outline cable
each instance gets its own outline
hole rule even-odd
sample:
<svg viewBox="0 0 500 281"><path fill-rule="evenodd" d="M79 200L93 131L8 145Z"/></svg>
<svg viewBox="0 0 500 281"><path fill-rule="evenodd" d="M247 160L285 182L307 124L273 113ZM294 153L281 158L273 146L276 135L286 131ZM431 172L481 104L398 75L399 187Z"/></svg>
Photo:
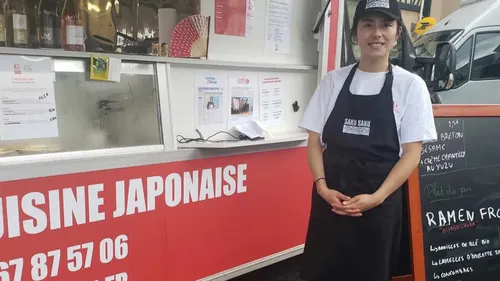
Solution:
<svg viewBox="0 0 500 281"><path fill-rule="evenodd" d="M246 136L241 134L237 137L230 133L226 131L220 131L210 136L209 136L206 140L198 129L195 130L199 136L198 138L187 138L181 135L176 135L177 142L181 143L200 142L212 142L216 143L219 142L236 141L247 140L251 140L250 138ZM226 134L234 138L233 140L213 140L215 141L209 140L213 137L222 133Z"/></svg>

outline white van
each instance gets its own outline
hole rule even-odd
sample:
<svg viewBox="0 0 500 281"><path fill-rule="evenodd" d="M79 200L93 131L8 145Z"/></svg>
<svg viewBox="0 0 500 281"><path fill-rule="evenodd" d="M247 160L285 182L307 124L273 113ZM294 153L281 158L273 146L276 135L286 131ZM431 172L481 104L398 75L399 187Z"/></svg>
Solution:
<svg viewBox="0 0 500 281"><path fill-rule="evenodd" d="M438 93L443 104L500 104L500 0L488 0L465 5L437 23L434 27L413 42L416 58L427 57L434 57L437 43L449 41L456 49L456 69L448 89L440 89Z"/></svg>

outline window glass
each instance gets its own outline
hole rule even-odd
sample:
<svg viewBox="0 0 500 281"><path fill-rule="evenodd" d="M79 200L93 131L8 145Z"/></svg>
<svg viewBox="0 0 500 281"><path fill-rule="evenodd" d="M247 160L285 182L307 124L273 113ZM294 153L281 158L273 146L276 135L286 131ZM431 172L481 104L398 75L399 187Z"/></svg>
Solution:
<svg viewBox="0 0 500 281"><path fill-rule="evenodd" d="M468 79L470 71L470 63L473 37L471 36L456 52L456 73L455 77L454 88L456 88L464 84Z"/></svg>
<svg viewBox="0 0 500 281"><path fill-rule="evenodd" d="M59 138L54 138L0 141L0 156L10 156L57 152L80 151L97 149L116 148L162 144L157 86L155 77L154 64L146 63L122 63L122 72L120 82L105 82L90 80L89 59L69 60L54 60L55 78L54 84Z"/></svg>
<svg viewBox="0 0 500 281"><path fill-rule="evenodd" d="M434 57L435 55L436 47L438 43L450 41L463 31L461 30L444 30L446 31L429 32L421 36L414 41L415 51L417 56L422 57Z"/></svg>
<svg viewBox="0 0 500 281"><path fill-rule="evenodd" d="M500 33L484 33L476 35L476 42L474 52L474 57L472 67L471 80L492 79L500 79Z"/></svg>

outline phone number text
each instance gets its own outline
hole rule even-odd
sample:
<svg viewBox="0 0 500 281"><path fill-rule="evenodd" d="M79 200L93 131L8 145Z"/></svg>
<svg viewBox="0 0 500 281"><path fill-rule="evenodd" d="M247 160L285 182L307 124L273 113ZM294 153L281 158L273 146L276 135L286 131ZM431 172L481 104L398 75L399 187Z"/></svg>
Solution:
<svg viewBox="0 0 500 281"><path fill-rule="evenodd" d="M60 272L60 267L63 266L70 272L74 272L91 267L94 255L94 250L95 246L94 241L69 247L63 250L59 249L43 253L38 253L29 258L31 270L31 280L36 281L42 281L49 277L56 277ZM97 243L99 248L97 249L99 261L104 264L109 263L114 260L120 260L125 259L128 255L128 237L125 235L120 235L115 238L106 238ZM20 281L27 280L22 276L25 263L25 258L19 258L8 261L0 261L0 281Z"/></svg>

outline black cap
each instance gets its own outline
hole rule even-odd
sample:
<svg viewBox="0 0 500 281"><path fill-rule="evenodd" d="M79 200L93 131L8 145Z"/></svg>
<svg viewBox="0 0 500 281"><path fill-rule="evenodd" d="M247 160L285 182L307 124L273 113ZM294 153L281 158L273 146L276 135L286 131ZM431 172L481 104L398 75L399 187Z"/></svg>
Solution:
<svg viewBox="0 0 500 281"><path fill-rule="evenodd" d="M395 20L400 21L402 20L402 15L397 0L360 0L357 6L354 17L354 22L357 23L362 16L369 13L376 12L380 12L386 15Z"/></svg>

